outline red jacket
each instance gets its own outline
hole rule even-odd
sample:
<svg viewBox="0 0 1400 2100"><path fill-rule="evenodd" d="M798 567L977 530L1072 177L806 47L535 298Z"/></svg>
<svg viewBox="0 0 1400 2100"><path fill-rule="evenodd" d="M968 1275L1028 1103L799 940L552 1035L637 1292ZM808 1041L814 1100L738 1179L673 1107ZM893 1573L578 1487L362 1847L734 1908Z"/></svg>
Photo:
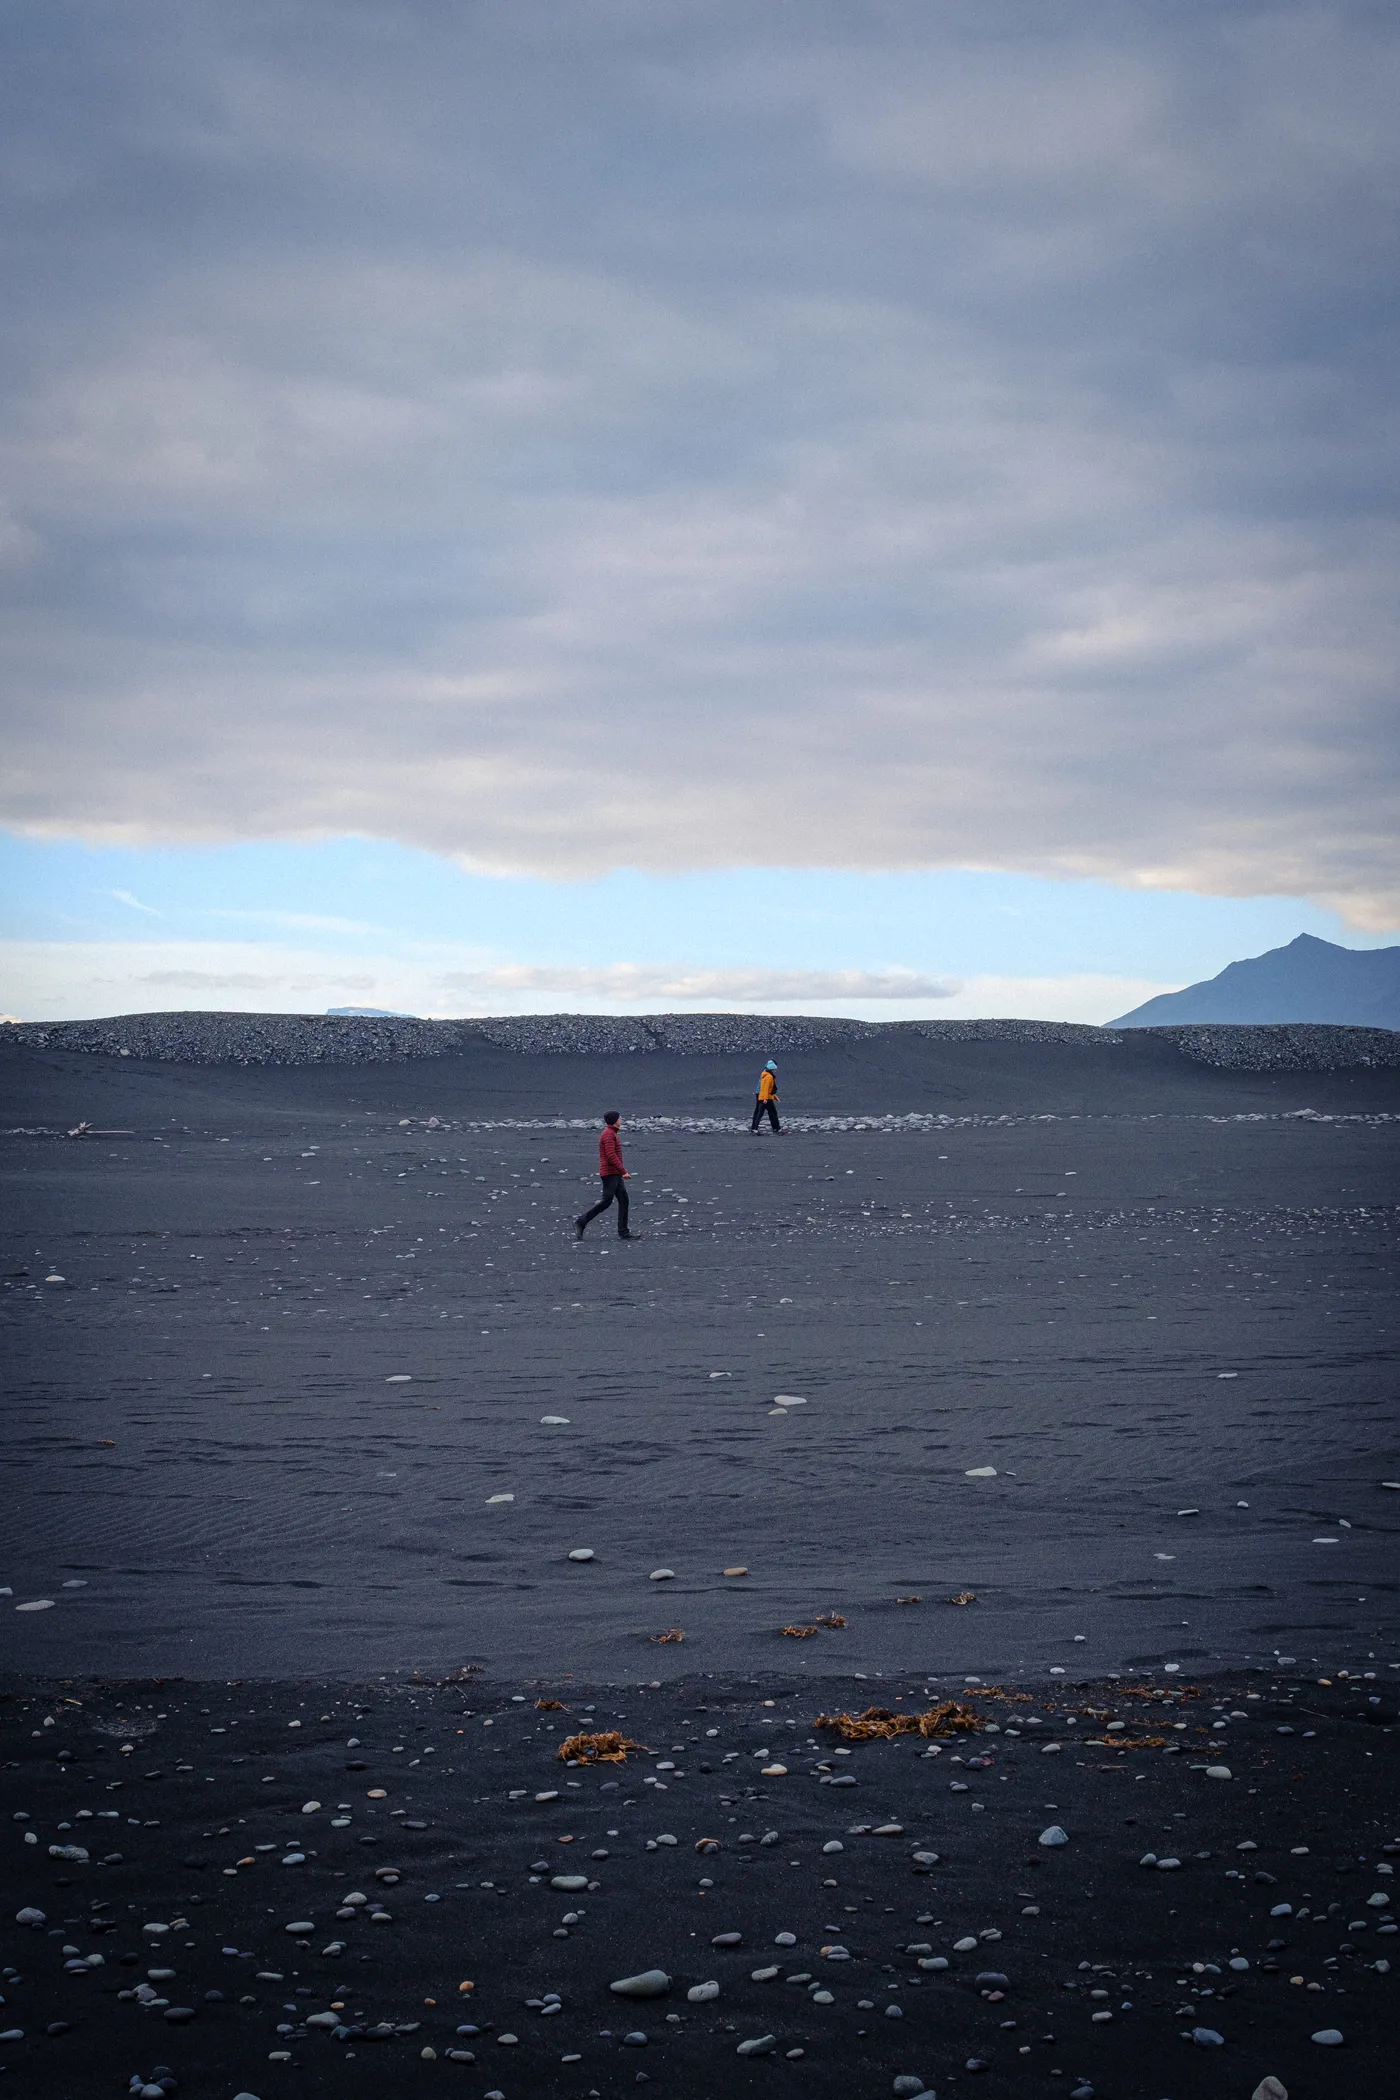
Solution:
<svg viewBox="0 0 1400 2100"><path fill-rule="evenodd" d="M599 1173L601 1177L623 1175L625 1171L619 1133L615 1126L605 1126L599 1139Z"/></svg>

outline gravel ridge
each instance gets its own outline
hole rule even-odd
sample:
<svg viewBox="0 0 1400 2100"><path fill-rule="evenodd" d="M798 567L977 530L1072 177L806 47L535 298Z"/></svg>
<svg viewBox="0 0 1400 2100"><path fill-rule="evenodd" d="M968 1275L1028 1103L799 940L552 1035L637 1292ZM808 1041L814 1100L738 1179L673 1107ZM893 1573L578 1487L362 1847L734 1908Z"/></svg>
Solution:
<svg viewBox="0 0 1400 2100"><path fill-rule="evenodd" d="M1005 1019L869 1022L845 1018L712 1013L629 1016L554 1014L447 1020L187 1011L128 1015L77 1021L5 1023L0 1029L0 1045L188 1064L302 1066L394 1063L453 1056L482 1043L520 1055L777 1055L856 1045L899 1036L937 1042L1003 1042L1113 1048L1143 1037L1160 1039L1197 1064L1249 1071L1328 1071L1347 1068L1400 1069L1400 1030L1319 1024L1195 1024L1126 1030L1055 1021Z"/></svg>

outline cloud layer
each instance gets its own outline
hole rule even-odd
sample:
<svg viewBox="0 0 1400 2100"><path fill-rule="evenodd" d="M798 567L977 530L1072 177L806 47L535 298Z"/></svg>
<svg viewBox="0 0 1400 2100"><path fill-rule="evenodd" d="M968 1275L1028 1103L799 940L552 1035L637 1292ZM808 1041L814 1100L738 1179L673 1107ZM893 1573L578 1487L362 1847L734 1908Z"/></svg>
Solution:
<svg viewBox="0 0 1400 2100"><path fill-rule="evenodd" d="M744 8L719 0L286 3L277 10L25 0L9 13L4 164L12 238L0 422L9 766L0 819L36 831L145 842L366 832L456 855L474 867L551 875L747 864L1000 867L1160 886L1321 896L1364 927L1400 920L1394 732L1398 19L1380 6L925 6Z"/></svg>
<svg viewBox="0 0 1400 2100"><path fill-rule="evenodd" d="M432 1016L465 1017L509 1012L782 1011L846 1015L879 1020L1007 1015L1099 1023L1172 986L1141 979L1084 973L1042 978L986 975L960 980L923 977L912 971L713 970L620 963L590 966L543 966L484 960L475 951L422 947L417 951L340 953L254 941L0 941L0 1001L8 1018L45 1019L187 1009L316 1012L339 1006L365 1005Z"/></svg>

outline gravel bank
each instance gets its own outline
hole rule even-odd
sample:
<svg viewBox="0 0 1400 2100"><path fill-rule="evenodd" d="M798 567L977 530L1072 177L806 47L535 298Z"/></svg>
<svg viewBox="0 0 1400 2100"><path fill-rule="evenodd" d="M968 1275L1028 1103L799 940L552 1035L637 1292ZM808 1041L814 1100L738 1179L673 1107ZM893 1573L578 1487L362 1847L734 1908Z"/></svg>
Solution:
<svg viewBox="0 0 1400 2100"><path fill-rule="evenodd" d="M874 1023L838 1018L713 1014L622 1017L570 1014L451 1020L174 1011L71 1022L4 1024L0 1044L183 1064L292 1066L384 1064L453 1056L482 1043L521 1055L769 1055L814 1051L903 1037L936 1042L1094 1045L1108 1050L1148 1035L1173 1045L1189 1061L1217 1068L1262 1072L1400 1068L1400 1031L1312 1024L1184 1026L1125 1031L1061 1022L1008 1019Z"/></svg>

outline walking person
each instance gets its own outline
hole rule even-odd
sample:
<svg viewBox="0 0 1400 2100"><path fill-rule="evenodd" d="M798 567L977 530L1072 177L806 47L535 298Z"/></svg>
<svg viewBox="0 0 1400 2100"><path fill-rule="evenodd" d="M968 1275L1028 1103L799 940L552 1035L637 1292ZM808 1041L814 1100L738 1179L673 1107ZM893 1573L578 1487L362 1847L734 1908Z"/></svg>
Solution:
<svg viewBox="0 0 1400 2100"><path fill-rule="evenodd" d="M761 1121L766 1110L773 1132L778 1135L784 1135L777 1111L778 1094L776 1077L777 1069L775 1062L769 1059L762 1071L756 1091L755 1105L751 1127L751 1134L758 1134Z"/></svg>
<svg viewBox="0 0 1400 2100"><path fill-rule="evenodd" d="M581 1241L589 1223L615 1203L618 1209L618 1237L627 1240L641 1238L630 1232L628 1223L629 1203L625 1182L630 1176L624 1164L619 1133L620 1113L611 1109L605 1115L599 1142L599 1172L602 1190L600 1200L588 1211L575 1219L576 1236Z"/></svg>

